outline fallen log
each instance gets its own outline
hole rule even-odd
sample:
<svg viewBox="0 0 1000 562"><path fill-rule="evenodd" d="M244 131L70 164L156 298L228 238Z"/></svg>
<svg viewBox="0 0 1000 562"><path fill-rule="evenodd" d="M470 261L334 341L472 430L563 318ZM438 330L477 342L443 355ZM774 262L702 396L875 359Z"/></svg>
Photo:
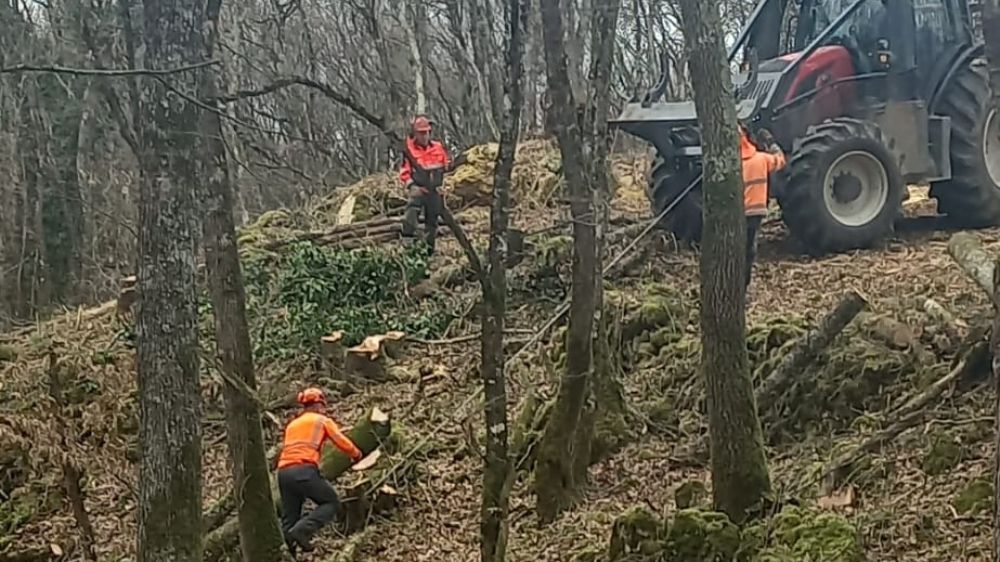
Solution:
<svg viewBox="0 0 1000 562"><path fill-rule="evenodd" d="M869 303L856 291L851 291L843 297L833 311L823 318L818 327L807 334L796 343L794 347L781 363L763 382L757 392L757 402L760 410L764 410L772 406L797 377L803 372L836 337Z"/></svg>
<svg viewBox="0 0 1000 562"><path fill-rule="evenodd" d="M948 245L948 251L952 258L963 270L984 292L992 301L994 300L993 285L994 267L994 259L983 247L979 237L972 233L966 232L961 232L953 235L950 239Z"/></svg>
<svg viewBox="0 0 1000 562"><path fill-rule="evenodd" d="M990 362L991 350L986 342L980 341L965 353L952 370L925 390L910 399L889 415L897 419L883 430L868 438L852 451L843 455L828 465L824 472L826 490L836 489L853 467L863 456L878 449L907 430L920 424L928 408L958 381L975 374L985 361ZM963 270L989 297L995 309L1000 307L1000 302L995 291L995 262L983 247L978 237L970 233L957 233L949 239L948 250L950 255Z"/></svg>
<svg viewBox="0 0 1000 562"><path fill-rule="evenodd" d="M365 455L369 455L381 446L389 436L391 428L390 417L377 408L373 408L369 415L348 431L347 435ZM205 541L204 559L210 561L220 560L224 556L237 550L239 541L238 519L232 516L221 526L208 534ZM327 480L334 481L348 470L353 463L347 456L334 446L327 444L323 449L320 464L320 472ZM278 491L276 478L272 474L271 489L276 511L280 514L280 495Z"/></svg>
<svg viewBox="0 0 1000 562"><path fill-rule="evenodd" d="M848 475L854 465L866 455L875 451L893 440L907 430L920 424L929 407L959 380L968 375L981 365L971 359L977 354L977 347L988 345L983 343L970 351L952 370L926 389L911 398L886 417L896 418L889 426L866 439L854 449L831 462L824 471L825 479L826 491L835 490Z"/></svg>

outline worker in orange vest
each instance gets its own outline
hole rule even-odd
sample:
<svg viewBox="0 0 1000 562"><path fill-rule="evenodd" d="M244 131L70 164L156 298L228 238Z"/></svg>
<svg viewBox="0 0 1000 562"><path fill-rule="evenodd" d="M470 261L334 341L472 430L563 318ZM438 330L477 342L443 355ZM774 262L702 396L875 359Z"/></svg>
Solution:
<svg viewBox="0 0 1000 562"><path fill-rule="evenodd" d="M278 472L277 476L281 502L282 528L286 543L294 556L297 547L307 552L312 550L311 539L319 529L332 521L339 507L339 500L333 486L320 474L319 464L322 447L328 439L354 462L361 460L363 453L339 428L333 420L325 415L327 402L323 391L317 388L307 388L299 393L297 398L304 410L285 427L283 443L277 466ZM308 497L317 505L306 517L302 517L303 503Z"/></svg>
<svg viewBox="0 0 1000 562"><path fill-rule="evenodd" d="M750 137L749 129L741 123L739 127L742 170L744 185L744 203L746 219L746 246L745 287L749 286L757 250L757 236L763 219L767 212L769 184L769 175L783 168L786 162L784 154L769 131L762 129L760 135L761 143L767 150L762 152Z"/></svg>
<svg viewBox="0 0 1000 562"><path fill-rule="evenodd" d="M435 246L439 214L442 202L439 190L443 183L444 174L465 162L464 155L460 155L453 163L447 150L441 142L432 139L433 122L425 115L418 115L411 121L410 131L405 141L404 155L399 176L408 193L408 202L405 211L402 232L405 237L415 236L421 209L424 213L426 241L432 254Z"/></svg>

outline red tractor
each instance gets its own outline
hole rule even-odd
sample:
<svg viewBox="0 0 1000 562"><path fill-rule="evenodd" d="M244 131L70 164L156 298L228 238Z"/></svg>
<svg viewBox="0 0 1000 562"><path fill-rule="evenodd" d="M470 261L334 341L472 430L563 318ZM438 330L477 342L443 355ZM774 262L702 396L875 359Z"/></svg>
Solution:
<svg viewBox="0 0 1000 562"><path fill-rule="evenodd" d="M769 130L788 156L788 166L774 178L772 190L788 228L810 253L821 254L871 246L889 236L907 194L906 183L929 183L939 211L958 226L974 228L1000 224L1000 109L992 101L982 43L974 28L973 0L761 0L729 53L731 64L741 51L744 59L734 81L738 117L754 131ZM675 203L660 223L681 238L697 242L701 233L701 146L693 101L661 102L669 80L668 64L659 82L640 99L634 99L612 123L629 133L649 141L655 148L648 193L655 215Z"/></svg>

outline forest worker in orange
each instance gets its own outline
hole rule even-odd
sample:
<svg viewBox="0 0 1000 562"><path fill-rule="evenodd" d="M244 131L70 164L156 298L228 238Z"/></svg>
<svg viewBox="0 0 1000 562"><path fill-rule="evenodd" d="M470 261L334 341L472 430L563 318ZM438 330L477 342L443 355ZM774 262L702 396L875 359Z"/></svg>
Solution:
<svg viewBox="0 0 1000 562"><path fill-rule="evenodd" d="M769 175L785 166L785 156L769 131L763 129L760 133L761 144L765 146L767 151L761 151L751 138L747 127L740 122L739 128L742 171L744 186L744 203L746 219L746 246L745 287L749 286L757 250L757 236L763 219L767 212L769 185Z"/></svg>
<svg viewBox="0 0 1000 562"><path fill-rule="evenodd" d="M286 543L294 556L297 547L307 552L312 550L311 539L320 528L332 521L339 507L339 500L333 487L319 472L320 453L323 445L328 439L355 463L363 457L362 451L342 432L333 420L325 415L327 401L323 391L317 388L307 388L298 394L298 401L303 407L303 411L287 425L278 462L278 483L281 500L282 528ZM302 518L303 503L308 497L317 505L306 517Z"/></svg>
<svg viewBox="0 0 1000 562"><path fill-rule="evenodd" d="M439 190L443 183L443 176L464 162L464 157L460 156L453 163L447 150L441 142L432 139L433 122L425 115L418 115L411 121L410 130L405 141L404 155L399 176L408 193L408 200L402 227L403 236L414 237L417 228L419 215L422 208L424 213L426 242L432 254L435 246L439 214L442 202Z"/></svg>

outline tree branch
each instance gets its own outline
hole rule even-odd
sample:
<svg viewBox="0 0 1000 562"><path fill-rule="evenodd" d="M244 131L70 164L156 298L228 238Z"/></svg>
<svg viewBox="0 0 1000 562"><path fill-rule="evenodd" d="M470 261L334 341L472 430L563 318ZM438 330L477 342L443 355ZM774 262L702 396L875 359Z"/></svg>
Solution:
<svg viewBox="0 0 1000 562"><path fill-rule="evenodd" d="M195 64L169 69L160 70L152 69L87 69L56 66L42 66L23 64L0 68L0 74L32 72L41 72L87 76L121 77L126 76L163 76L192 71L218 64L219 60L210 60Z"/></svg>
<svg viewBox="0 0 1000 562"><path fill-rule="evenodd" d="M351 110L360 118L377 128L393 142L401 143L402 139L397 133L389 128L384 117L375 114L349 95L339 92L329 85L303 76L289 76L277 80L258 89L250 90L239 90L233 93L220 97L213 101L225 103L231 103L239 100L264 96L294 85L298 85L317 90L331 100Z"/></svg>

